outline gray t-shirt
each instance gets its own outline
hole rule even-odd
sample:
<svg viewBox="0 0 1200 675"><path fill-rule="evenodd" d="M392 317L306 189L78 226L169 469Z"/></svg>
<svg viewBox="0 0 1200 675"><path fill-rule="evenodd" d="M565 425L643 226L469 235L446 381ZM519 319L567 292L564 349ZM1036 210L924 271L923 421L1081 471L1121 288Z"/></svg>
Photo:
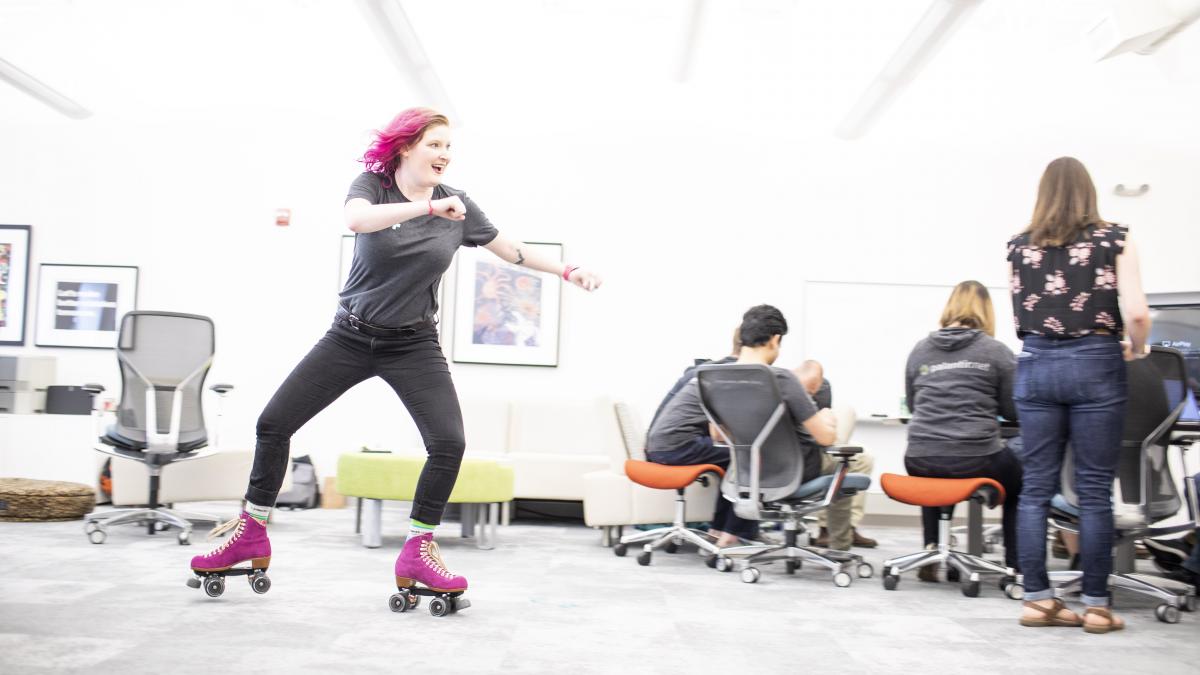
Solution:
<svg viewBox="0 0 1200 675"><path fill-rule="evenodd" d="M698 381L694 377L676 393L666 405L648 433L646 452L666 452L680 449L699 437L708 436L708 421L701 408ZM809 447L819 447L802 424L818 412L812 399L792 372L783 368L773 367L781 394L793 421L802 444Z"/></svg>
<svg viewBox="0 0 1200 675"><path fill-rule="evenodd" d="M477 246L489 244L499 233L479 208L464 192L440 184L433 190L433 200L456 195L461 198L466 208L466 218L460 222L424 214L390 229L356 235L354 254L346 285L339 295L341 305L368 323L386 327L400 327L432 319L438 310L437 294L440 281L459 246ZM346 199L362 198L373 204L410 202L394 184L384 188L382 174L363 172L353 181Z"/></svg>

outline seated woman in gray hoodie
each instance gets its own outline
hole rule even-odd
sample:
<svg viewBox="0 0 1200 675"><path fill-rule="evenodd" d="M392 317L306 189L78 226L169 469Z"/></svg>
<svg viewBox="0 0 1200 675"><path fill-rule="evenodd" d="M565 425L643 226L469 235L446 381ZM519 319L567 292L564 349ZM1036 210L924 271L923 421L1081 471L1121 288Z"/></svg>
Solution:
<svg viewBox="0 0 1200 675"><path fill-rule="evenodd" d="M994 338L994 311L987 288L976 281L964 281L955 287L940 319L941 328L916 344L907 361L904 388L912 417L909 423L905 464L909 475L942 478L993 477L1004 487L1003 526L1006 566L1017 569L1016 534L1017 503L1021 488L1022 472L1020 462L1001 437L998 416L1014 421L1017 415L1012 397L1016 357L1010 349ZM938 509L922 508L925 546L938 542ZM936 581L936 566L926 566L917 575L924 581Z"/></svg>

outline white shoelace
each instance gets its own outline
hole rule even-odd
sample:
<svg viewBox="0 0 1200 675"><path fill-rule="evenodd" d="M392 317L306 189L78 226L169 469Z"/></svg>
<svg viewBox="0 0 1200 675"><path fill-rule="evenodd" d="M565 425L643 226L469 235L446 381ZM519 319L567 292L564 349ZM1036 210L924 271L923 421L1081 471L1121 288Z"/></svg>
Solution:
<svg viewBox="0 0 1200 675"><path fill-rule="evenodd" d="M443 560L440 555L440 549L436 543L430 540L422 543L421 556L428 566L432 567L440 576L448 578L452 576L448 570Z"/></svg>
<svg viewBox="0 0 1200 675"><path fill-rule="evenodd" d="M245 521L239 516L216 527L208 533L207 539L211 540L231 530L235 530L232 535L205 557L210 557L221 552L230 546L233 542L237 540L244 531L245 525Z"/></svg>

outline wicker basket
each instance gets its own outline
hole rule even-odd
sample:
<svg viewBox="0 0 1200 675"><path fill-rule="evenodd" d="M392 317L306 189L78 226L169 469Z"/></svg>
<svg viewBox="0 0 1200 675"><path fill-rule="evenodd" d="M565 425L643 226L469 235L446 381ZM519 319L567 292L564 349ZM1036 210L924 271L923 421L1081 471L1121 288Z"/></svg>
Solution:
<svg viewBox="0 0 1200 675"><path fill-rule="evenodd" d="M0 521L54 521L77 520L93 510L95 503L95 490L87 485L70 482L37 480L20 478L0 478Z"/></svg>

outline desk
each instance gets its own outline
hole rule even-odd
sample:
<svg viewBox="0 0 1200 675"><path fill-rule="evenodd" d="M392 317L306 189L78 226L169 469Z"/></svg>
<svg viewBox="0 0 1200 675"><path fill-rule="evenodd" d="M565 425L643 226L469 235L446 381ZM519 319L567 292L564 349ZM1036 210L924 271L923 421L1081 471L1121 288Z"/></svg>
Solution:
<svg viewBox="0 0 1200 675"><path fill-rule="evenodd" d="M96 418L89 415L11 414L0 414L0 476L75 482L96 487L105 457L92 449L98 436Z"/></svg>

